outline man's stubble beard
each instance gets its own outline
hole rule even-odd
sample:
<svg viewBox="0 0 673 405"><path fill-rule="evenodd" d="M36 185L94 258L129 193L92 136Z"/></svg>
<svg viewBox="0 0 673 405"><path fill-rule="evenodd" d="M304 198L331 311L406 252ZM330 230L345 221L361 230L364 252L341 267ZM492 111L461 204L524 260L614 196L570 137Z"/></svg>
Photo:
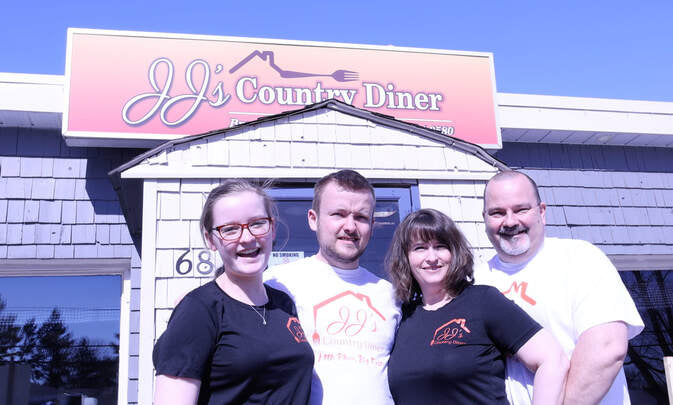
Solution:
<svg viewBox="0 0 673 405"><path fill-rule="evenodd" d="M510 256L517 256L521 255L525 253L530 249L531 245L531 241L530 236L527 229L525 233L518 234L514 237L520 237L523 239L516 241L512 241L506 238L506 236L509 236L509 233L501 231L498 232L499 236L500 236L499 245L502 251L506 254ZM517 228L516 232L520 232L522 230Z"/></svg>

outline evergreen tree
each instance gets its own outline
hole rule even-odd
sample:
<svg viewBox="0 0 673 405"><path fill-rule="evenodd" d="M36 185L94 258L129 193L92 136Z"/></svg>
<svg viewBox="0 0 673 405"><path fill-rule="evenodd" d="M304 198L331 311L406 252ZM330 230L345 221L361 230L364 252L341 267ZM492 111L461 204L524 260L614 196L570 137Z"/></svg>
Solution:
<svg viewBox="0 0 673 405"><path fill-rule="evenodd" d="M37 331L37 339L39 343L34 355L35 367L33 370L33 376L38 381L42 381L47 385L53 387L60 387L65 386L68 377L72 371L70 359L70 354L72 350L73 342L71 334L66 326L61 319L60 311L54 307L50 316L40 327Z"/></svg>
<svg viewBox="0 0 673 405"><path fill-rule="evenodd" d="M18 350L18 346L21 339L19 333L21 328L15 324L16 319L16 315L12 314L5 314L6 302L0 295L0 364L5 364L14 361L14 355Z"/></svg>
<svg viewBox="0 0 673 405"><path fill-rule="evenodd" d="M38 328L34 317L21 326L20 334L21 342L17 356L17 362L30 362L32 359L39 343L37 334Z"/></svg>
<svg viewBox="0 0 673 405"><path fill-rule="evenodd" d="M659 399L664 404L667 398L666 378L662 360L663 356L673 356L673 298L671 287L673 283L673 271L632 271L630 272L619 272L625 284L633 296L645 325L645 329L637 336L629 341L628 353L624 363L624 369L629 382L629 388L641 390Z"/></svg>
<svg viewBox="0 0 673 405"><path fill-rule="evenodd" d="M59 310L54 307L49 318L39 325L34 317L21 326L16 324L16 314L6 314L7 304L0 295L0 365L11 362L28 363L32 369L32 383L61 388L112 388L116 386L119 348L119 334L115 334L116 342L92 342L87 338L81 338L75 341L69 328L63 321Z"/></svg>
<svg viewBox="0 0 673 405"><path fill-rule="evenodd" d="M102 382L100 377L99 360L96 348L91 347L88 338L82 338L77 341L76 347L73 351L72 361L74 365L74 369L68 385L74 388L85 388L102 386Z"/></svg>

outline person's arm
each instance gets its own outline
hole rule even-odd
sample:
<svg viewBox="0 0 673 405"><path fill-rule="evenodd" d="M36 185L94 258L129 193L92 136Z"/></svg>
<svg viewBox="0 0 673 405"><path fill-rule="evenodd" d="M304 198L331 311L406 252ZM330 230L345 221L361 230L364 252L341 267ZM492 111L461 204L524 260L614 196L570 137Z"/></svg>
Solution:
<svg viewBox="0 0 673 405"><path fill-rule="evenodd" d="M157 375L155 382L155 388L154 405L195 405L197 402L201 381L196 379L178 377L162 375Z"/></svg>
<svg viewBox="0 0 673 405"><path fill-rule="evenodd" d="M216 319L217 310L215 305L210 304L212 295L207 285L186 295L176 307L172 314L166 329L156 342L153 352L152 359L157 374L154 390L154 405L193 405L197 403L201 384L201 379L211 360L216 341L216 336L219 329L219 324Z"/></svg>
<svg viewBox="0 0 673 405"><path fill-rule="evenodd" d="M597 325L588 329L581 334L571 357L570 368L566 390L565 399L565 404L582 405L591 405L599 403L608 391L623 364L628 345L626 324L618 321Z"/></svg>
<svg viewBox="0 0 673 405"><path fill-rule="evenodd" d="M569 366L569 362L565 354L557 341L550 333L542 329L534 335L519 349L515 355L528 369L535 374L533 388L533 404L562 404L567 374Z"/></svg>

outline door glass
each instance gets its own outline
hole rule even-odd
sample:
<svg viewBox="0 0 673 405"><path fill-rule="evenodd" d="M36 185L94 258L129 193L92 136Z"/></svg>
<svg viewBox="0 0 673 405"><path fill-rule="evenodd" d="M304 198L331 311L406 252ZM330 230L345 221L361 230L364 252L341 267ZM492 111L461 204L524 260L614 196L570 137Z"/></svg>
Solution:
<svg viewBox="0 0 673 405"><path fill-rule="evenodd" d="M81 404L85 398L92 398L86 403L115 404L117 397L117 386L121 276L58 276L54 277L5 277L0 279L0 389L0 403L43 404Z"/></svg>
<svg viewBox="0 0 673 405"><path fill-rule="evenodd" d="M624 367L632 404L668 404L668 397L663 362L663 356L673 356L673 271L620 271L620 275L632 297L644 322L645 328L639 335L629 341L628 352L624 363Z"/></svg>
<svg viewBox="0 0 673 405"><path fill-rule="evenodd" d="M388 279L388 276L384 268L384 259L396 228L401 220L400 216L399 201L395 200L387 200L377 199L375 211L375 220L373 233L372 237L364 254L359 261L361 265L380 277Z"/></svg>
<svg viewBox="0 0 673 405"><path fill-rule="evenodd" d="M280 220L278 227L274 251L293 253L292 259L311 256L317 253L318 246L315 234L308 225L307 213L310 208L313 195L313 189L275 189L270 193L277 202ZM376 188L375 222L373 235L365 252L360 261L361 265L380 277L387 278L384 269L383 261L395 229L399 222L411 209L409 189L385 188Z"/></svg>

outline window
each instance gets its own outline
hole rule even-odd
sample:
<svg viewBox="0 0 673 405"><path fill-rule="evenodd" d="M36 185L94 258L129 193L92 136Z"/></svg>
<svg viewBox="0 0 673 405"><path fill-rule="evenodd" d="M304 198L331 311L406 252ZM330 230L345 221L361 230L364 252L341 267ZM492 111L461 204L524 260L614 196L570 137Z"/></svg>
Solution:
<svg viewBox="0 0 673 405"><path fill-rule="evenodd" d="M270 194L277 202L281 222L278 227L274 251L281 251L293 254L292 259L311 256L317 253L318 247L315 234L308 226L307 213L311 206L313 195L313 188L287 188L271 190ZM376 188L375 222L373 235L365 252L360 261L361 265L380 277L387 278L383 265L384 258L396 227L405 216L412 210L411 197L411 190L407 188Z"/></svg>
<svg viewBox="0 0 673 405"><path fill-rule="evenodd" d="M663 356L673 356L673 271L655 270L651 271L619 271L625 285L629 291L644 322L645 328L639 335L629 341L628 351L624 366L632 403L637 404L668 404L668 398L663 363Z"/></svg>
<svg viewBox="0 0 673 405"><path fill-rule="evenodd" d="M0 263L0 329L0 402L36 404L61 403L80 403L84 397L94 398L99 405L117 404L120 363L127 366L128 360L120 360L120 319L129 319L122 315L122 296L130 264L128 260L105 259L101 260L53 260L49 261L31 260L7 260Z"/></svg>

